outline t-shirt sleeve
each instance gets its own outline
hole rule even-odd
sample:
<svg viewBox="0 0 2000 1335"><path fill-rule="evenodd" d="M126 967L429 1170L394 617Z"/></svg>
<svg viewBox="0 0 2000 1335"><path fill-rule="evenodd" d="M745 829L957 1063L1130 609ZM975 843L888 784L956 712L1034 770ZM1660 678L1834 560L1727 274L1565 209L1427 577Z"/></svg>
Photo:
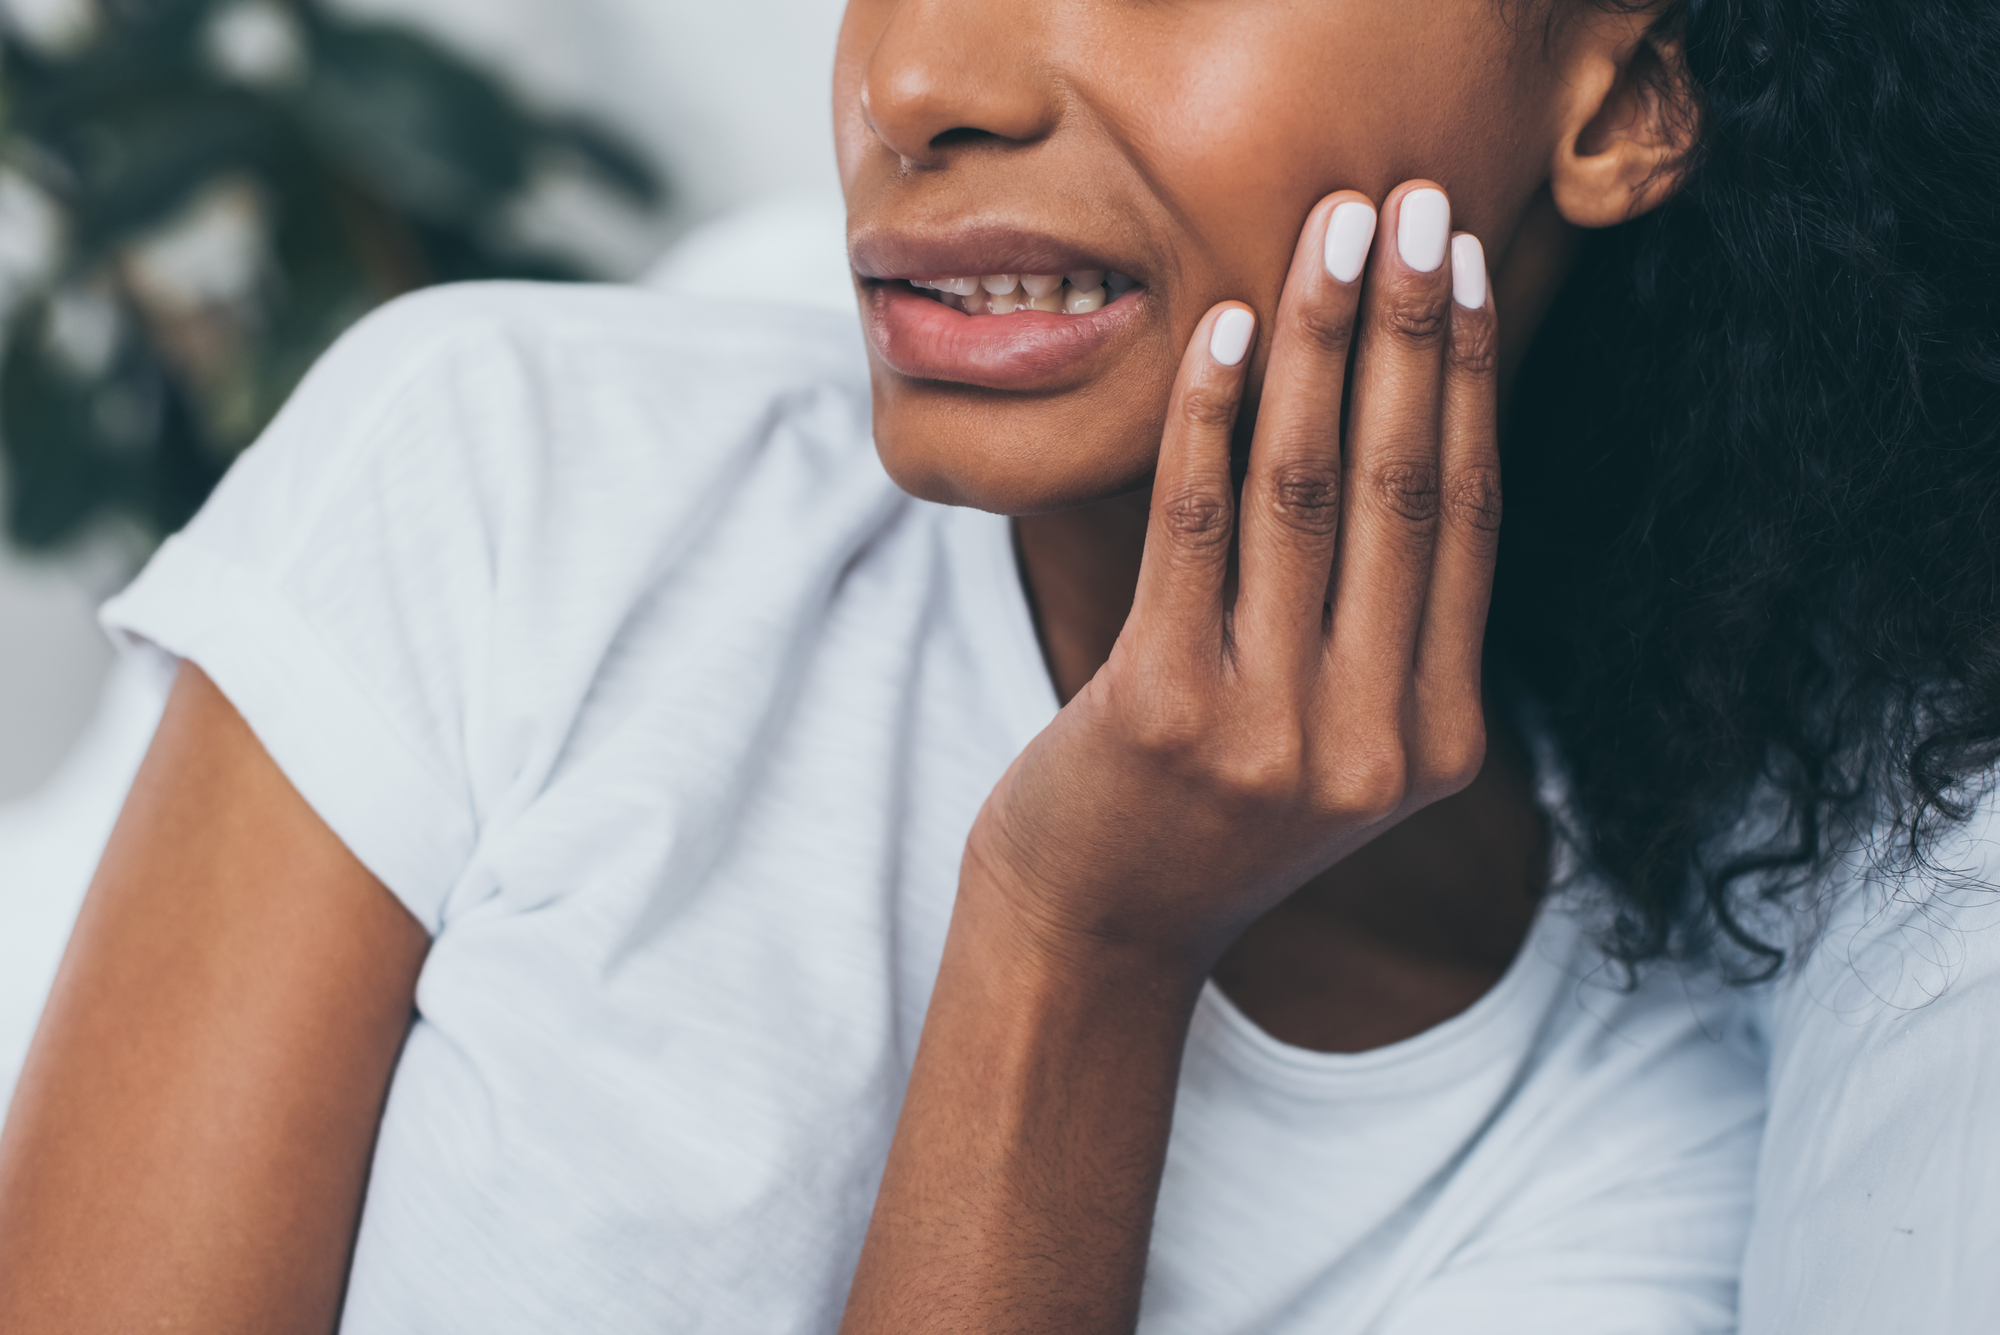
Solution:
<svg viewBox="0 0 2000 1335"><path fill-rule="evenodd" d="M116 637L153 645L199 666L231 701L293 784L350 849L433 932L479 835L467 739L479 702L504 528L535 473L534 387L474 298L446 293L407 298L364 321L321 360L259 443L241 458L190 527L167 542L134 584L105 607L102 619Z"/></svg>
<svg viewBox="0 0 2000 1335"><path fill-rule="evenodd" d="M1756 1214L1744 1272L1743 1335L1881 1335L1989 1330L2000 1324L2000 980L2000 852L1990 809L1913 879L1854 884L1801 968L1777 987L1772 1000L1771 1114L1758 1176Z"/></svg>

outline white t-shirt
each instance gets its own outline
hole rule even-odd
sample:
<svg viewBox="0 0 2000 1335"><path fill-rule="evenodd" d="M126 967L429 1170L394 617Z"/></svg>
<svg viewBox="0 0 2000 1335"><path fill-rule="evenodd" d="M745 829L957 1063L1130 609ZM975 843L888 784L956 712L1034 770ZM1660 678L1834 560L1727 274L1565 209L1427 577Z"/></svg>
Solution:
<svg viewBox="0 0 2000 1335"><path fill-rule="evenodd" d="M375 316L331 354L195 522L106 613L110 624L203 666L328 824L436 936L381 1131L345 1312L347 1332L831 1332L837 1324L940 958L965 834L993 782L1056 710L1002 518L908 499L875 461L864 360L852 319L613 290L496 285L422 294ZM1762 1061L1735 998L1665 970L1621 991L1570 909L1550 904L1503 982L1463 1015L1408 1041L1356 1056L1295 1051L1262 1034L1211 986L1191 1032L1144 1295L1145 1333L1672 1335L1731 1330L1763 1099Z"/></svg>
<svg viewBox="0 0 2000 1335"><path fill-rule="evenodd" d="M2000 889L2000 811L1990 796L1972 820L1931 851L1930 866L1910 877L1871 875L1860 857L1838 878L1839 890L1787 913L1806 952L1770 992L1771 1114L1759 1169L1755 1223L1744 1269L1743 1335L1987 1335L2000 1329Z"/></svg>

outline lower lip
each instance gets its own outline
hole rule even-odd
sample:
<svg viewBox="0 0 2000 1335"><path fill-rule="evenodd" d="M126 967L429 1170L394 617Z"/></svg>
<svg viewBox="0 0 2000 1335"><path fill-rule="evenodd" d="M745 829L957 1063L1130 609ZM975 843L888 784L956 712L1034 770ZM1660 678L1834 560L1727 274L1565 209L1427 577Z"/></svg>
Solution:
<svg viewBox="0 0 2000 1335"><path fill-rule="evenodd" d="M1016 391L1054 388L1075 376L1080 367L1128 329L1140 311L1142 290L1135 290L1093 313L1071 315L1025 309L1003 315L968 316L895 281L874 281L867 286L867 328L874 350L891 369L913 378Z"/></svg>

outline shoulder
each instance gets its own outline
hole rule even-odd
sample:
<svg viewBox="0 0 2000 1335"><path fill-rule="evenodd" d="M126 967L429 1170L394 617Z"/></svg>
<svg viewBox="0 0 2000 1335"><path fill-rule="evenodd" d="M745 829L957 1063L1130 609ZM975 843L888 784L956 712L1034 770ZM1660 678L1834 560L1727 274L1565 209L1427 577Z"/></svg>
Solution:
<svg viewBox="0 0 2000 1335"><path fill-rule="evenodd" d="M1636 1181L1689 1185L1688 1172L1698 1163L1708 1176L1703 1188L1720 1187L1723 1198L1747 1199L1747 1172L1765 1108L1763 1065L1748 999L1706 968L1663 963L1634 972L1608 958L1599 947L1589 905L1556 903L1546 911L1563 919L1574 943L1534 1053L1539 1089L1524 1090L1529 1097L1547 1100L1542 1129L1554 1158L1543 1186L1555 1189L1549 1200L1564 1200L1566 1191L1590 1197L1629 1190Z"/></svg>
<svg viewBox="0 0 2000 1335"><path fill-rule="evenodd" d="M1762 1070L1740 998L1700 971L1661 967L1632 978L1611 964L1595 944L1587 902L1549 903L1515 970L1541 979L1537 990L1521 989L1520 1022L1533 1025L1527 1058L1478 1145L1435 1205L1461 1231L1435 1272L1399 1303L1384 1332L1514 1329L1525 1311L1539 1332L1732 1330L1737 1275L1751 1211L1751 1188L1764 1102Z"/></svg>
<svg viewBox="0 0 2000 1335"><path fill-rule="evenodd" d="M683 419L718 422L767 415L771 402L817 389L852 396L866 393L866 366L856 321L827 311L671 295L625 286L496 282L449 285L402 297L371 313L347 332L310 373L267 438L283 438L303 414L332 418L347 428L364 428L381 415L448 402L471 411L488 395L605 410L648 404ZM548 430L563 430L567 419L555 415L540 422Z"/></svg>
<svg viewBox="0 0 2000 1335"><path fill-rule="evenodd" d="M886 484L874 459L864 358L855 322L827 312L672 297L632 288L497 283L445 286L395 301L359 323L314 367L263 438L238 463L179 542L269 570L292 566L306 541L366 541L379 547L426 548L442 560L452 538L469 554L532 541L589 555L610 535L663 541L698 516L733 507L767 512L801 500L764 483L804 472L823 488L847 478L869 493Z"/></svg>
<svg viewBox="0 0 2000 1335"><path fill-rule="evenodd" d="M2000 1240L2000 1141L2000 1071L1991 1056L2000 1050L2000 812L1990 797L1970 821L1941 841L1920 868L1887 872L1862 858L1817 901L1801 908L1798 959L1769 990L1771 1111L1758 1182L1758 1221L1745 1273L1745 1331L1792 1329L1795 1322L1832 1334L1887 1329L1969 1329L2000 1304L2000 1280L1980 1257Z"/></svg>
<svg viewBox="0 0 2000 1335"><path fill-rule="evenodd" d="M340 342L336 355L375 363L383 369L465 350L506 348L522 355L643 356L663 378L693 383L721 371L732 383L856 382L861 369L856 321L825 310L664 293L635 286L482 281L427 289L392 301L360 321Z"/></svg>
<svg viewBox="0 0 2000 1335"><path fill-rule="evenodd" d="M665 295L637 288L486 282L431 289L388 304L352 329L310 374L259 450L312 448L301 436L348 454L367 453L370 439L418 417L433 434L441 424L499 449L540 443L573 457L608 451L657 459L677 451L723 449L781 417L797 417L818 404L839 409L821 433L866 442L866 366L855 321L828 312Z"/></svg>
<svg viewBox="0 0 2000 1335"><path fill-rule="evenodd" d="M670 298L635 290L506 284L448 288L397 301L354 328L313 370L263 437L232 469L208 504L104 613L108 627L200 665L237 708L297 788L366 864L432 929L496 802L555 752L607 661L623 662L640 627L655 641L698 645L746 602L770 596L772 570L833 570L903 508L873 452L864 359L851 323L831 315Z"/></svg>

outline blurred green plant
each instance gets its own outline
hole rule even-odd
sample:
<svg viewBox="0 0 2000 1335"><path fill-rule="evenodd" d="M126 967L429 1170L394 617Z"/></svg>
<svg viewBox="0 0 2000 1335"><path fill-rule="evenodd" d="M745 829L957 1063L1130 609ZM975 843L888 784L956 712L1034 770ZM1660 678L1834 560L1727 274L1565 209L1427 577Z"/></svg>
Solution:
<svg viewBox="0 0 2000 1335"><path fill-rule="evenodd" d="M435 282L502 277L586 278L575 263L524 242L518 213L533 192L563 178L640 210L658 209L662 187L635 151L589 123L532 113L477 67L412 32L342 19L314 0L96 0L58 40L0 33L0 268L0 300L8 304L0 393L0 442L8 532L24 548L55 549L106 520L130 520L150 540L179 528L274 413L312 362L344 328L383 300Z"/></svg>

